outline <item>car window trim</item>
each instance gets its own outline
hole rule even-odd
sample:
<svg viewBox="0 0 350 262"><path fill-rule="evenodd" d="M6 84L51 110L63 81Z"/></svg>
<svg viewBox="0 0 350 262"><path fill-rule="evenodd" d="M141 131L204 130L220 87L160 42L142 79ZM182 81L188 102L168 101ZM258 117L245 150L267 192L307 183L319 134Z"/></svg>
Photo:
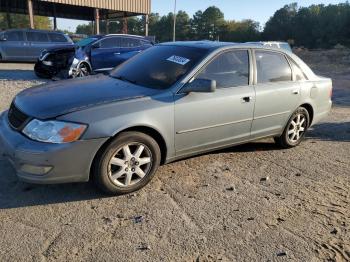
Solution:
<svg viewBox="0 0 350 262"><path fill-rule="evenodd" d="M254 48L253 51L254 63L255 67L254 78L254 84L255 86L264 85L271 85L285 83L291 83L295 82L294 79L294 75L292 67L289 60L288 61L288 56L284 52L277 50L264 49L260 49ZM265 83L258 83L257 74L257 66L256 55L255 55L257 51L267 52L280 54L281 55L285 57L290 68L292 75L292 80L286 81L267 82Z"/></svg>
<svg viewBox="0 0 350 262"><path fill-rule="evenodd" d="M287 56L287 60L288 60L291 66L293 75L293 81L296 82L304 82L309 80L306 74L305 73L298 64L298 63L295 62L290 56L286 55ZM297 80L296 77L296 73L293 67L292 63L294 63L295 67L296 65L302 73L304 78L306 79L303 80Z"/></svg>
<svg viewBox="0 0 350 262"><path fill-rule="evenodd" d="M139 39L137 38L130 37L116 36L111 36L107 37L100 39L93 44L97 44L99 45L102 41L107 39L110 38L122 38L126 39L124 38L133 39ZM136 48L144 46L142 45L138 46L132 47L122 47L120 46L116 47L112 47L108 48L99 47L99 49L111 49L116 48L121 49L125 49ZM140 40L145 40L141 38Z"/></svg>
<svg viewBox="0 0 350 262"><path fill-rule="evenodd" d="M234 48L230 47L228 48L220 49L219 51L215 53L211 56L210 55L205 58L202 62L204 62L204 64L203 65L199 64L199 68L194 68L193 71L188 74L188 76L191 75L188 79L188 80L181 84L181 85L174 94L182 94L181 92L182 88L194 78L201 73L201 71L215 59L222 54L233 51L247 51L248 55L249 69L249 78L248 85L236 86L235 87L219 88L217 89L222 89L237 88L241 87L250 86L253 84L253 78L252 76L253 72L251 52L251 48Z"/></svg>

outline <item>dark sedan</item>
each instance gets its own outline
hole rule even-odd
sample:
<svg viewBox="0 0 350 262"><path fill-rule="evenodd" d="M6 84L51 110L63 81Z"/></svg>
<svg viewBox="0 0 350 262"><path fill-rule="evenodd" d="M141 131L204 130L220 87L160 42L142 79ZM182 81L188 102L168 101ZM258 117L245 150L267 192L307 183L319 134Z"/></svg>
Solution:
<svg viewBox="0 0 350 262"><path fill-rule="evenodd" d="M43 51L35 66L35 72L38 77L45 78L50 78L54 77L63 78L68 78L83 77L94 73L107 72L120 64L153 45L151 41L146 37L130 35L109 35L103 36L100 35L87 38L80 41L74 46L67 46L48 49Z"/></svg>

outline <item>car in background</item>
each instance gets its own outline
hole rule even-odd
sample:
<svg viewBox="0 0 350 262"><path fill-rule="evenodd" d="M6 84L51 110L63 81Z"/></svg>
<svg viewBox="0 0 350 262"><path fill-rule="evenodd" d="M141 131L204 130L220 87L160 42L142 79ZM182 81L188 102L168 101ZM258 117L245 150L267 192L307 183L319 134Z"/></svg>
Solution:
<svg viewBox="0 0 350 262"><path fill-rule="evenodd" d="M200 42L175 42L160 44L150 48L114 69L109 75L98 75L83 79L72 79L26 89L15 97L9 110L0 115L0 151L14 167L18 177L27 182L42 183L62 183L87 181L91 179L106 192L113 194L125 194L140 189L152 179L159 165L195 155L271 136L283 148L291 148L300 144L309 128L327 115L331 110L332 80L318 76L300 59L294 54L284 50L257 45L226 43L204 41Z"/></svg>
<svg viewBox="0 0 350 262"><path fill-rule="evenodd" d="M260 42L248 42L248 44L252 44L261 45L266 47L270 47L274 48L283 49L287 51L292 52L292 49L288 42L267 41L262 41Z"/></svg>
<svg viewBox="0 0 350 262"><path fill-rule="evenodd" d="M12 29L0 32L0 61L22 61L35 62L38 58L43 50L55 46L55 47L64 46L74 46L74 44L70 37L65 34L61 32L57 32L41 30L23 29Z"/></svg>
<svg viewBox="0 0 350 262"><path fill-rule="evenodd" d="M152 41L146 37L133 35L119 34L113 34L104 36L98 35L89 37L77 42L74 47L57 47L49 49L43 51L35 66L35 71L38 77L49 78L55 77L62 78L70 78L83 77L95 73L108 72L120 64L153 45Z"/></svg>

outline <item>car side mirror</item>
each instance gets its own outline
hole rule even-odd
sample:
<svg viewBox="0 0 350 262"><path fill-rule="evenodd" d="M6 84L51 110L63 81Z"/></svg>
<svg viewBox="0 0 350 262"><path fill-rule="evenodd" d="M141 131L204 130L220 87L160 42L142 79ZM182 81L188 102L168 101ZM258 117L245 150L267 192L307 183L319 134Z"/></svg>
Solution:
<svg viewBox="0 0 350 262"><path fill-rule="evenodd" d="M216 80L202 79L194 79L188 83L181 89L181 93L186 93L195 92L206 93L215 92L216 90Z"/></svg>
<svg viewBox="0 0 350 262"><path fill-rule="evenodd" d="M7 41L7 38L5 36L1 36L0 39L0 41Z"/></svg>

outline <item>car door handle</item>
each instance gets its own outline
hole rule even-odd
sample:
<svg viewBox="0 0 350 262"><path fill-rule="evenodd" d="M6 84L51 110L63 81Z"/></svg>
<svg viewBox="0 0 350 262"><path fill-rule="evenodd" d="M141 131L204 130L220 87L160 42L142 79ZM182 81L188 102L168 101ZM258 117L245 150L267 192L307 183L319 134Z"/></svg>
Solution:
<svg viewBox="0 0 350 262"><path fill-rule="evenodd" d="M116 52L116 53L113 54L115 55L120 55L121 53L120 52Z"/></svg>
<svg viewBox="0 0 350 262"><path fill-rule="evenodd" d="M248 103L252 101L253 99L253 97L249 96L248 97L244 97L241 99L242 103Z"/></svg>
<svg viewBox="0 0 350 262"><path fill-rule="evenodd" d="M299 94L299 90L294 90L293 89L292 94L297 95Z"/></svg>

